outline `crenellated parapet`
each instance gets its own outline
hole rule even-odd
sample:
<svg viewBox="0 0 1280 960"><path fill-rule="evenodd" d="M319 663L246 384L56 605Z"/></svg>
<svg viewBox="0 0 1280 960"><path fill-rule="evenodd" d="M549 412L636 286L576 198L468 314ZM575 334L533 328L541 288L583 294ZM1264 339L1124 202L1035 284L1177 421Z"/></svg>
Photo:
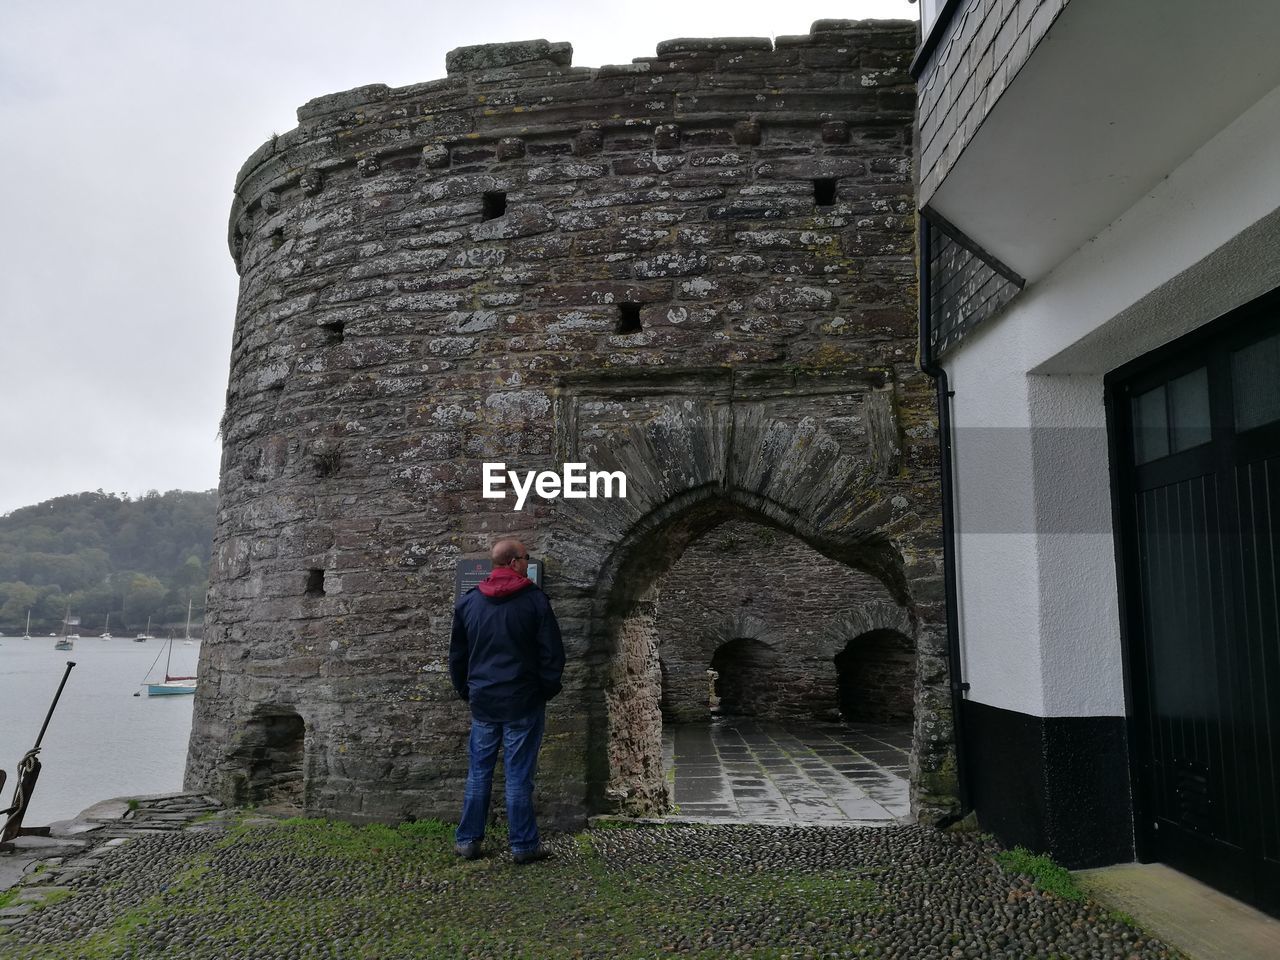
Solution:
<svg viewBox="0 0 1280 960"><path fill-rule="evenodd" d="M819 145L848 145L859 127L873 131L910 122L915 88L907 71L915 41L914 22L822 20L806 35L769 38L674 39L659 44L656 56L599 68L572 67L572 46L543 40L462 47L448 53L446 79L397 88L374 84L316 98L298 109L299 127L264 144L246 161L238 176L230 227L232 251L240 265L244 244L285 204L320 192L327 181L418 169L424 173L493 163L669 152L666 162L614 159L602 173L628 176L670 170L699 160L696 151L729 146L769 148L775 138L791 144L799 130L810 131ZM812 172L843 178L860 173L856 165L833 163ZM683 164L678 156L693 151Z"/></svg>

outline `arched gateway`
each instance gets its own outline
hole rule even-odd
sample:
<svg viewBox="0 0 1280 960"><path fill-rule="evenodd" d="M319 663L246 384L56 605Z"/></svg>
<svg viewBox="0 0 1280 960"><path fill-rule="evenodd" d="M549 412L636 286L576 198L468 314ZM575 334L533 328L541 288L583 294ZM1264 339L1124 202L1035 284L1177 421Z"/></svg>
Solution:
<svg viewBox="0 0 1280 960"><path fill-rule="evenodd" d="M564 572L588 594L587 651L594 675L587 689L593 807L649 812L661 807L666 797L660 753L660 685L654 585L690 544L727 519L748 517L796 536L834 561L877 577L903 609L901 616L918 639L913 791L920 815L948 807L945 769L950 751L947 682L941 608L934 598L938 573L931 550L939 531L916 512L931 502L905 477L893 433L838 440L819 423L837 421L840 407L851 420L866 422L897 406L897 389L864 385L861 392L798 391L785 373L777 385L760 376L753 387L733 390L733 375L697 376L688 396L635 397L635 383L593 381L589 387L566 387L561 402L577 408L575 435L592 437L589 451L564 451L634 476L648 475L647 483L626 501L590 501L583 509L562 510L563 535L577 546ZM628 397L626 424L605 418L584 424L581 409L609 410L603 396ZM866 616L884 617L878 603Z"/></svg>
<svg viewBox="0 0 1280 960"><path fill-rule="evenodd" d="M367 820L456 815L464 774L467 715L443 671L457 564L503 533L522 537L540 562L567 641L566 691L552 705L538 784L542 809L567 823L595 810L659 811L664 805L655 604L659 581L690 544L729 519L771 526L884 586L880 612L848 613L914 644L913 810L926 821L955 808L931 388L915 369L910 76L914 24L821 21L805 36L758 40L671 40L656 58L595 70L570 67L568 46L540 41L460 49L450 54L447 79L397 90L370 86L306 104L297 129L264 145L240 173L230 239L242 280L226 413L219 517L187 784L235 800L252 784L287 783L283 797L308 812ZM483 497L486 462L525 474L573 463L626 475L626 498L527 498ZM855 635L833 621L822 635L832 658Z"/></svg>

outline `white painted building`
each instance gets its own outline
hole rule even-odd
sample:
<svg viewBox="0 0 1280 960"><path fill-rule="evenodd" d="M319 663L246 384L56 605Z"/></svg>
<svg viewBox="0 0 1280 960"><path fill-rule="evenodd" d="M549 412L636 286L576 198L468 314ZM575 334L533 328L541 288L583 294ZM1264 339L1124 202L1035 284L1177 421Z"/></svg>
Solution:
<svg viewBox="0 0 1280 960"><path fill-rule="evenodd" d="M1280 314L1280 5L1270 0L952 0L924 3L918 78L924 358L946 373L953 461L955 592L963 782L981 823L1004 840L1047 850L1073 867L1137 859L1165 861L1275 913L1280 907Z"/></svg>

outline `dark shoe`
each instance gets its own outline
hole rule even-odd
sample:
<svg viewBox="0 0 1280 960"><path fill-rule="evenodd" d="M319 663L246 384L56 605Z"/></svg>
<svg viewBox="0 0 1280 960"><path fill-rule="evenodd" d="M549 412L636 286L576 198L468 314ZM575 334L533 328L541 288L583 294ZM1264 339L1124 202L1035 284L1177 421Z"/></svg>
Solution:
<svg viewBox="0 0 1280 960"><path fill-rule="evenodd" d="M460 843L455 843L455 853L464 859L469 861L479 859L482 855L482 850L481 845L477 840L472 842Z"/></svg>
<svg viewBox="0 0 1280 960"><path fill-rule="evenodd" d="M524 865L549 858L553 856L552 851L544 846L540 845L532 850L512 853L513 862L518 865Z"/></svg>

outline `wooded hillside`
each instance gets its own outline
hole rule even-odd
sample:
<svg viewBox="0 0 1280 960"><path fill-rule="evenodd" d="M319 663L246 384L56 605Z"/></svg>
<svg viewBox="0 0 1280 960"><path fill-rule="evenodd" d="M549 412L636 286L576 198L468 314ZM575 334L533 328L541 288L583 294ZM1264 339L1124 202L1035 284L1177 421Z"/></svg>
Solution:
<svg viewBox="0 0 1280 960"><path fill-rule="evenodd" d="M0 630L8 634L22 633L30 609L32 634L59 631L67 608L81 620L80 632L100 633L109 611L111 631L117 635L140 631L151 616L153 632L185 623L188 600L194 600L193 625L202 620L217 499L216 490L202 492L170 491L163 494L153 491L137 499L99 491L63 496L0 516Z"/></svg>

